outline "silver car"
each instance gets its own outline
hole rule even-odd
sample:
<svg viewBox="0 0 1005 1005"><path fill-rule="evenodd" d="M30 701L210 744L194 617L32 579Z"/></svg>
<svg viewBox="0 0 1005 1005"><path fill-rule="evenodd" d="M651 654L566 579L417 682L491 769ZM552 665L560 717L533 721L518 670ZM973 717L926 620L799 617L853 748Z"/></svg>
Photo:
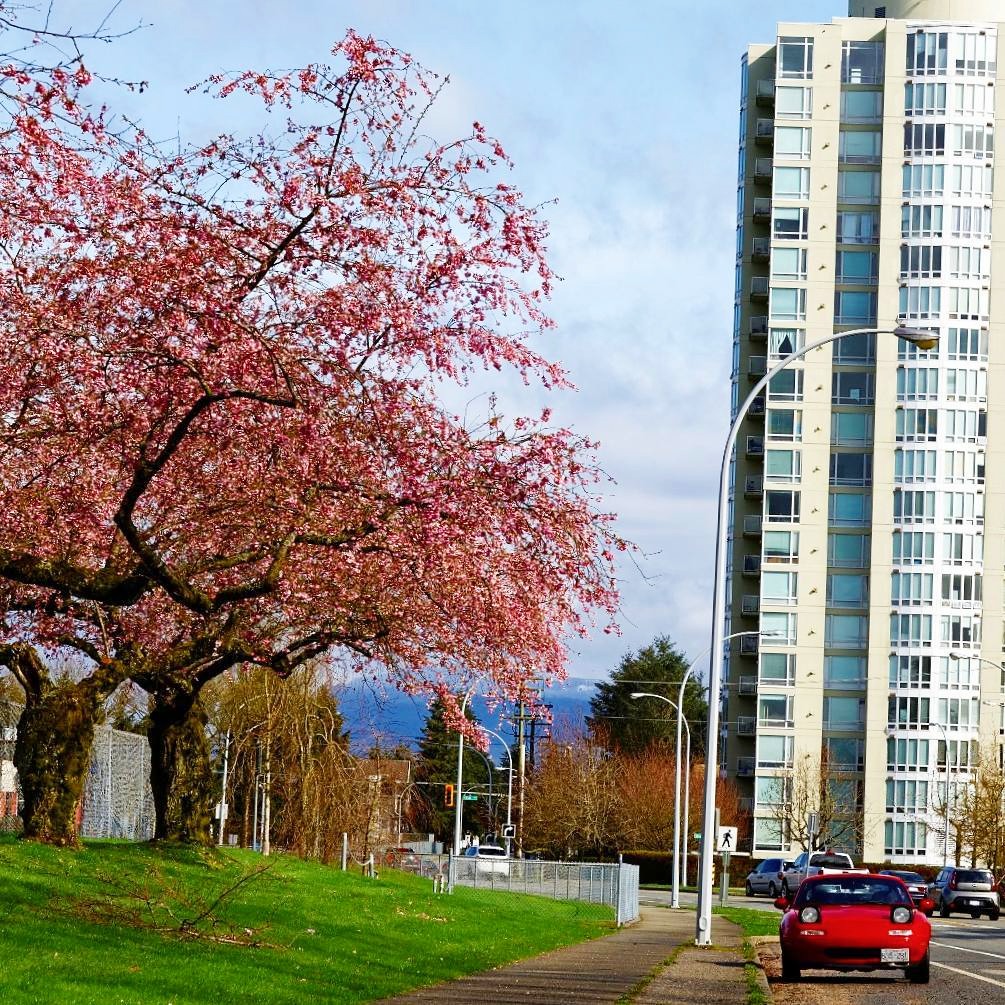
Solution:
<svg viewBox="0 0 1005 1005"><path fill-rule="evenodd" d="M780 873L793 864L781 858L771 858L763 861L748 874L745 881L745 892L747 896L753 896L760 893L766 894L773 899L779 895L781 888Z"/></svg>
<svg viewBox="0 0 1005 1005"><path fill-rule="evenodd" d="M983 912L993 921L998 920L1000 913L999 895L994 877L990 871L979 869L968 869L950 866L940 870L930 889L930 894L941 917L947 917L953 912L968 913L976 920Z"/></svg>

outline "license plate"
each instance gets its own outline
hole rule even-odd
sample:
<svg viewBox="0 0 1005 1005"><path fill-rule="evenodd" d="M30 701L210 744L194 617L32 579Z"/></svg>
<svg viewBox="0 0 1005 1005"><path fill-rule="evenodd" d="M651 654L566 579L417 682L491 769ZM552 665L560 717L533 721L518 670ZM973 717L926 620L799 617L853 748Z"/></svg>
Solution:
<svg viewBox="0 0 1005 1005"><path fill-rule="evenodd" d="M909 963L909 950L906 948L892 948L890 949L881 949L881 963Z"/></svg>
<svg viewBox="0 0 1005 1005"><path fill-rule="evenodd" d="M978 907L982 906L982 901L978 900L969 900L969 906L974 907Z"/></svg>

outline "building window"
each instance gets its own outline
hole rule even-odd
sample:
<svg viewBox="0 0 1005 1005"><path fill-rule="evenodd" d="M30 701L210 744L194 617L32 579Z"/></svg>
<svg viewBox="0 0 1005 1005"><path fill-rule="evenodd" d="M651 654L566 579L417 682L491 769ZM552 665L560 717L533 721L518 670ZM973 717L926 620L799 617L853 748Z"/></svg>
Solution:
<svg viewBox="0 0 1005 1005"><path fill-rule="evenodd" d="M824 686L828 688L850 690L859 690L865 687L867 676L866 670L867 664L867 657L852 655L829 655L824 658Z"/></svg>
<svg viewBox="0 0 1005 1005"><path fill-rule="evenodd" d="M901 253L900 273L902 277L919 278L938 278L942 272L942 247L935 245L916 245L912 246L902 246Z"/></svg>
<svg viewBox="0 0 1005 1005"><path fill-rule="evenodd" d="M828 564L833 567L854 568L867 568L869 564L870 550L870 539L868 535L860 534L832 534L828 535Z"/></svg>
<svg viewBox="0 0 1005 1005"><path fill-rule="evenodd" d="M946 125L939 123L919 123L909 122L904 125L904 156L943 156L945 152L945 145Z"/></svg>
<svg viewBox="0 0 1005 1005"><path fill-rule="evenodd" d="M857 615L827 614L825 620L825 646L832 648L849 648L854 649L865 648L868 642L868 617Z"/></svg>
<svg viewBox="0 0 1005 1005"><path fill-rule="evenodd" d="M898 694L889 696L888 703L888 725L893 728L904 729L915 729L928 728L930 721L930 699L926 697L903 696Z"/></svg>
<svg viewBox="0 0 1005 1005"><path fill-rule="evenodd" d="M794 740L793 736L765 734L759 733L757 737L757 768L790 768L792 764Z"/></svg>
<svg viewBox="0 0 1005 1005"><path fill-rule="evenodd" d="M802 414L800 410L771 408L767 414L767 436L770 440L793 441L800 441L802 432Z"/></svg>
<svg viewBox="0 0 1005 1005"><path fill-rule="evenodd" d="M931 198L940 197L944 194L945 178L945 166L940 164L915 164L903 166L903 198Z"/></svg>
<svg viewBox="0 0 1005 1005"><path fill-rule="evenodd" d="M769 332L768 343L768 353L770 359L781 359L803 348L805 341L805 331L801 329L772 327ZM779 252L790 249L776 249L772 256L772 261Z"/></svg>
<svg viewBox="0 0 1005 1005"><path fill-rule="evenodd" d="M925 771L929 770L929 740L925 739L890 737L887 742L887 770L903 771L916 770Z"/></svg>
<svg viewBox="0 0 1005 1005"><path fill-rule="evenodd" d="M967 658L951 659L945 656L939 660L939 682L944 687L964 689L978 689L980 685L980 658Z"/></svg>
<svg viewBox="0 0 1005 1005"><path fill-rule="evenodd" d="M835 314L834 323L840 325L853 325L857 327L873 326L876 322L877 298L875 292L867 292L844 290L836 290L835 295Z"/></svg>
<svg viewBox="0 0 1005 1005"><path fill-rule="evenodd" d="M844 574L830 573L827 579L827 603L832 606L843 607L864 607L868 605L868 577L861 574Z"/></svg>
<svg viewBox="0 0 1005 1005"><path fill-rule="evenodd" d="M843 91L841 95L841 121L848 123L866 123L881 122L883 113L883 92L878 91Z"/></svg>
<svg viewBox="0 0 1005 1005"><path fill-rule="evenodd" d="M931 564L934 560L934 536L933 532L913 531L895 531L893 535L893 562L900 565L923 564Z"/></svg>
<svg viewBox="0 0 1005 1005"><path fill-rule="evenodd" d="M902 654L893 654L890 658L889 670L891 687L916 689L929 688L932 684L932 657L927 655L923 656Z"/></svg>
<svg viewBox="0 0 1005 1005"><path fill-rule="evenodd" d="M900 572L894 571L891 576L891 603L896 606L931 605L933 597L933 574L929 573L909 572Z"/></svg>
<svg viewBox="0 0 1005 1005"><path fill-rule="evenodd" d="M864 752L862 740L849 737L826 737L825 746L829 766L832 770L841 771L858 771L864 769Z"/></svg>
<svg viewBox="0 0 1005 1005"><path fill-rule="evenodd" d="M983 562L983 536L953 532L942 534L942 561L952 565L962 565L979 564Z"/></svg>
<svg viewBox="0 0 1005 1005"><path fill-rule="evenodd" d="M902 401L910 401L932 399L938 398L939 377L939 369L932 367L909 367L899 366L897 372L897 400Z"/></svg>
<svg viewBox="0 0 1005 1005"><path fill-rule="evenodd" d="M790 686L794 685L795 681L796 653L786 653L762 652L760 656L759 671L759 680L770 684Z"/></svg>
<svg viewBox="0 0 1005 1005"><path fill-rule="evenodd" d="M985 477L985 456L983 452L976 452L964 450L943 451L941 475L944 481L956 483L962 483L983 484Z"/></svg>
<svg viewBox="0 0 1005 1005"><path fill-rule="evenodd" d="M776 240L808 240L808 208L790 207L775 207L773 214L773 235Z"/></svg>
<svg viewBox="0 0 1005 1005"><path fill-rule="evenodd" d="M777 76L782 79L811 79L813 71L813 37L795 37L783 36L778 38L777 51Z"/></svg>
<svg viewBox="0 0 1005 1005"><path fill-rule="evenodd" d="M789 281L805 280L807 276L807 250L803 248L778 247L771 252L771 278ZM789 352L795 351L794 346Z"/></svg>
<svg viewBox="0 0 1005 1005"><path fill-rule="evenodd" d="M871 405L874 400L874 374L858 371L835 371L832 375L832 404L839 405Z"/></svg>
<svg viewBox="0 0 1005 1005"><path fill-rule="evenodd" d="M872 484L872 454L867 452L833 452L830 458L829 482L833 486L867 486Z"/></svg>
<svg viewBox="0 0 1005 1005"><path fill-rule="evenodd" d="M851 170L843 170L839 172L838 183L838 202L858 204L874 204L879 202L881 189L880 173L875 171Z"/></svg>
<svg viewBox="0 0 1005 1005"><path fill-rule="evenodd" d="M783 821L774 818L754 817L754 847L760 851L782 851L787 845L787 841L784 835Z"/></svg>
<svg viewBox="0 0 1005 1005"><path fill-rule="evenodd" d="M902 779L888 779L886 785L886 812L899 812L917 814L925 814L928 809L928 784L927 780Z"/></svg>
<svg viewBox="0 0 1005 1005"><path fill-rule="evenodd" d="M938 424L938 413L937 409L913 408L897 408L896 413L896 440L901 441L933 441L937 438Z"/></svg>
<svg viewBox="0 0 1005 1005"><path fill-rule="evenodd" d="M993 169L990 164L983 165L953 165L950 170L951 188L951 193L956 196L979 198L990 198L992 191Z"/></svg>
<svg viewBox="0 0 1005 1005"><path fill-rule="evenodd" d="M773 197L780 199L808 199L810 192L810 169L805 167L777 166L773 171Z"/></svg>
<svg viewBox="0 0 1005 1005"><path fill-rule="evenodd" d="M985 361L988 357L988 332L975 328L954 328L950 327L948 333L947 359Z"/></svg>
<svg viewBox="0 0 1005 1005"><path fill-rule="evenodd" d="M912 117L935 114L944 114L946 110L947 88L946 83L926 82L914 82L908 81L905 86L905 115Z"/></svg>
<svg viewBox="0 0 1005 1005"><path fill-rule="evenodd" d="M943 230L943 206L906 206L902 208L902 238L941 237Z"/></svg>
<svg viewBox="0 0 1005 1005"><path fill-rule="evenodd" d="M985 240L990 240L991 212L989 207L971 206L953 206L951 212L951 218L952 236Z"/></svg>
<svg viewBox="0 0 1005 1005"><path fill-rule="evenodd" d="M800 369L786 368L771 379L768 385L768 402L801 401L803 396L804 372Z"/></svg>
<svg viewBox="0 0 1005 1005"><path fill-rule="evenodd" d="M956 607L968 607L980 605L982 601L982 575L974 573L942 574L942 599L945 605Z"/></svg>
<svg viewBox="0 0 1005 1005"><path fill-rule="evenodd" d="M878 256L876 252L866 251L837 251L836 264L837 282L860 285L875 284L878 278Z"/></svg>
<svg viewBox="0 0 1005 1005"><path fill-rule="evenodd" d="M773 646L795 646L797 642L797 617L795 613L779 612L762 612L760 620L760 635Z"/></svg>
<svg viewBox="0 0 1005 1005"><path fill-rule="evenodd" d="M844 446L856 446L872 444L872 416L862 410L854 412L832 412L832 420L831 441L833 445Z"/></svg>
<svg viewBox="0 0 1005 1005"><path fill-rule="evenodd" d="M837 340L834 344L834 363L842 365L871 365L875 363L875 337L871 334L849 334Z"/></svg>
<svg viewBox="0 0 1005 1005"><path fill-rule="evenodd" d="M938 700L938 712L939 720L948 728L963 729L979 726L979 698L944 698Z"/></svg>
<svg viewBox="0 0 1005 1005"><path fill-rule="evenodd" d="M771 806L779 806L787 804L790 798L789 787L789 780L783 776L766 776L756 778L755 789L755 797L758 805Z"/></svg>
<svg viewBox="0 0 1005 1005"><path fill-rule="evenodd" d="M946 73L948 58L948 32L926 31L919 31L907 33L907 47L906 70L909 75L940 75Z"/></svg>
<svg viewBox="0 0 1005 1005"><path fill-rule="evenodd" d="M767 451L765 455L765 480L771 482L795 483L800 481L801 473L801 453L797 450L772 450Z"/></svg>
<svg viewBox="0 0 1005 1005"><path fill-rule="evenodd" d="M884 46L882 42L862 41L844 41L842 47L841 81L845 84L874 84L883 82Z"/></svg>
<svg viewBox="0 0 1005 1005"><path fill-rule="evenodd" d="M984 519L984 495L972 492L943 492L941 496L944 511L943 515L945 522L963 525L983 525Z"/></svg>
<svg viewBox="0 0 1005 1005"><path fill-rule="evenodd" d="M953 615L951 616L942 616L940 620L941 639L943 643L970 648L980 646L981 636L981 623L979 618L971 615Z"/></svg>
<svg viewBox="0 0 1005 1005"><path fill-rule="evenodd" d="M936 463L937 451L932 450L908 449L896 448L895 453L894 480L899 484L906 484L930 480L934 481L936 477Z"/></svg>
<svg viewBox="0 0 1005 1005"><path fill-rule="evenodd" d="M993 127L989 125L966 124L968 125L953 125L951 131L952 153L958 156L965 156L978 159L992 158L994 147Z"/></svg>
<svg viewBox="0 0 1005 1005"><path fill-rule="evenodd" d="M898 855L927 855L927 827L924 823L886 820L884 827L884 852L887 856Z"/></svg>
<svg viewBox="0 0 1005 1005"><path fill-rule="evenodd" d="M899 314L901 318L920 319L937 318L941 312L941 288L937 286L902 286L899 291Z"/></svg>
<svg viewBox="0 0 1005 1005"><path fill-rule="evenodd" d="M798 593L797 573L791 572L770 572L766 571L762 574L761 583L761 599L764 604L794 605L797 601Z"/></svg>
<svg viewBox="0 0 1005 1005"><path fill-rule="evenodd" d="M864 700L853 697L823 697L823 711L825 728L836 730L849 731L861 729L864 723Z"/></svg>
<svg viewBox="0 0 1005 1005"><path fill-rule="evenodd" d="M865 526L869 524L871 515L871 498L868 493L854 492L830 493L828 502L830 523L837 526Z"/></svg>
<svg viewBox="0 0 1005 1005"><path fill-rule="evenodd" d="M804 321L806 317L806 290L801 288L786 288L772 287L770 291L770 300L769 313L772 320L791 321Z"/></svg>
<svg viewBox="0 0 1005 1005"><path fill-rule="evenodd" d="M799 550L799 533L794 531L764 531L762 549L764 563L790 563L798 560Z"/></svg>
<svg viewBox="0 0 1005 1005"><path fill-rule="evenodd" d="M801 119L810 118L812 114L812 88L788 85L778 85L775 90L775 118L792 118Z"/></svg>
<svg viewBox="0 0 1005 1005"><path fill-rule="evenodd" d="M954 111L964 114L971 114L993 118L995 105L994 96L994 89L985 83L975 84L961 84L953 84Z"/></svg>
<svg viewBox="0 0 1005 1005"><path fill-rule="evenodd" d="M953 32L953 53L956 72L968 76L994 76L996 72L996 47L997 37L995 33L968 31L968 32Z"/></svg>
<svg viewBox="0 0 1005 1005"><path fill-rule="evenodd" d="M987 370L981 369L950 368L946 372L946 397L952 400L982 402L986 400L987 392Z"/></svg>
<svg viewBox="0 0 1005 1005"><path fill-rule="evenodd" d="M882 133L877 130L841 130L839 138L839 161L848 164L867 164L878 163L882 156Z"/></svg>
<svg viewBox="0 0 1005 1005"><path fill-rule="evenodd" d="M758 698L758 726L790 728L793 726L792 713L792 696L784 694L761 693Z"/></svg>
<svg viewBox="0 0 1005 1005"><path fill-rule="evenodd" d="M948 409L944 411L943 433L946 440L975 443L983 440L986 436L986 412L982 411L962 409Z"/></svg>
<svg viewBox="0 0 1005 1005"><path fill-rule="evenodd" d="M987 320L989 316L989 298L988 291L974 287L952 287L949 291L949 311L950 317L965 320Z"/></svg>
<svg viewBox="0 0 1005 1005"><path fill-rule="evenodd" d="M770 490L765 493L765 520L769 523L792 523L799 522L800 514L800 495L798 491Z"/></svg>
<svg viewBox="0 0 1005 1005"><path fill-rule="evenodd" d="M935 512L935 492L901 489L894 489L894 522L900 524L927 523L934 522Z"/></svg>
<svg viewBox="0 0 1005 1005"><path fill-rule="evenodd" d="M811 127L785 125L787 126L776 125L774 132L774 154L776 158L788 158L805 160L810 158L812 143L812 131Z"/></svg>

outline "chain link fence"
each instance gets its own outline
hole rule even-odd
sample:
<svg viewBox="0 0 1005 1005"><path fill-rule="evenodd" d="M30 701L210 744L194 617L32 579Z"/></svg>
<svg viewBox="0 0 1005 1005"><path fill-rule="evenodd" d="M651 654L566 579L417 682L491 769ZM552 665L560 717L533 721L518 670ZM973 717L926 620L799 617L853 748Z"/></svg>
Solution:
<svg viewBox="0 0 1005 1005"><path fill-rule="evenodd" d="M620 863L587 863L508 858L482 858L471 856L434 855L413 853L402 855L395 863L396 867L431 879L445 878L448 886L458 885L538 895L558 899L607 904L615 909L619 926L633 922L639 918L639 866Z"/></svg>

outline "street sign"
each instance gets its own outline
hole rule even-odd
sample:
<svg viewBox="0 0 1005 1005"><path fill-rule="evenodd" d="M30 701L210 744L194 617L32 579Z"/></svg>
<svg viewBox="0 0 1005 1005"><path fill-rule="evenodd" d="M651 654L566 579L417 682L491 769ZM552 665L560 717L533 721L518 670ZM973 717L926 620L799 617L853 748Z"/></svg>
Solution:
<svg viewBox="0 0 1005 1005"><path fill-rule="evenodd" d="M512 824L505 824L502 828L502 837L505 839L513 839L516 835L516 825Z"/></svg>
<svg viewBox="0 0 1005 1005"><path fill-rule="evenodd" d="M464 801L477 801L478 797L478 793L464 793L462 797Z"/></svg>
<svg viewBox="0 0 1005 1005"><path fill-rule="evenodd" d="M732 827L720 826L718 831L716 851L720 853L730 853L734 851L736 847L738 832L737 827Z"/></svg>

